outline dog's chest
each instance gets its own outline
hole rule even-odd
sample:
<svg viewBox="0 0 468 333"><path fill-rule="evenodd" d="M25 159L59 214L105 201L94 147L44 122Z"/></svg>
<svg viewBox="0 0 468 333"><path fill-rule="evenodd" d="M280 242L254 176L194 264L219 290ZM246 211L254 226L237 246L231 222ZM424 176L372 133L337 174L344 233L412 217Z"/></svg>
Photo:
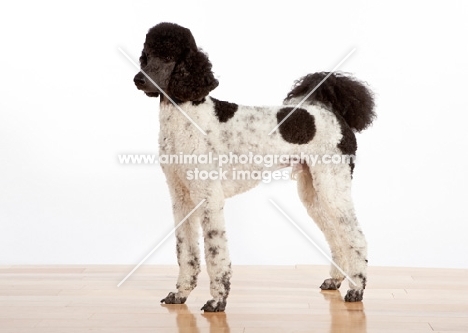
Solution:
<svg viewBox="0 0 468 333"><path fill-rule="evenodd" d="M199 119L192 119L191 121L183 114L173 106L161 105L160 110L160 124L159 145L160 155L170 155L183 153L184 154L193 154L203 150L204 143L204 139L202 134L193 123L193 120L196 123L200 122Z"/></svg>

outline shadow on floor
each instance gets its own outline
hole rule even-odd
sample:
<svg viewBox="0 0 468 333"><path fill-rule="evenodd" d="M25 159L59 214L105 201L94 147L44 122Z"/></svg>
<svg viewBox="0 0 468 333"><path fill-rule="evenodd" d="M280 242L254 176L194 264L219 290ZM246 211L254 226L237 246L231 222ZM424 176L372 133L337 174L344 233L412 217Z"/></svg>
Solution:
<svg viewBox="0 0 468 333"><path fill-rule="evenodd" d="M197 323L197 319L193 313L189 309L186 304L178 305L168 305L162 304L161 306L167 309L169 313L176 314L176 321L179 333L200 333L200 329ZM217 332L230 333L230 329L228 324L227 319L226 313L222 312L216 313L202 313L201 316L206 319L211 332Z"/></svg>
<svg viewBox="0 0 468 333"><path fill-rule="evenodd" d="M363 302L345 302L339 291L335 290L336 291L320 291L325 300L329 302L329 308L331 320L331 323L329 331L331 333L339 332L356 333L367 333L367 328L366 317Z"/></svg>

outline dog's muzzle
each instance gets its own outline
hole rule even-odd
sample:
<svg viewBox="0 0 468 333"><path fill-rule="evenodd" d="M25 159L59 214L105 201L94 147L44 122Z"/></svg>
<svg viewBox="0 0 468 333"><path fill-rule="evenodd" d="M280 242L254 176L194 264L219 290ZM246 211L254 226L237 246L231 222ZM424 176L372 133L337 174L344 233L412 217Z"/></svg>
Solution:
<svg viewBox="0 0 468 333"><path fill-rule="evenodd" d="M135 86L136 84L137 89L142 90L147 96L152 97L157 97L159 96L159 92L148 92L144 89L147 83L147 79L142 72L139 72L139 73L135 75L134 80Z"/></svg>

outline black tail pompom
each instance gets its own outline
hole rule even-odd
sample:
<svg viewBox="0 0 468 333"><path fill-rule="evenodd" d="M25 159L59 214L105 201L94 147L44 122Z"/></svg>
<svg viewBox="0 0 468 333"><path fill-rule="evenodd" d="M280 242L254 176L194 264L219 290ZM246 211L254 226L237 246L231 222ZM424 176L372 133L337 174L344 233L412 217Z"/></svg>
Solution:
<svg viewBox="0 0 468 333"><path fill-rule="evenodd" d="M320 103L330 108L344 119L350 128L358 132L367 128L373 121L376 116L374 110L374 100L372 92L367 88L365 84L350 76L340 73L332 73L306 100L309 104ZM286 103L293 98L303 98L319 84L330 72L319 72L307 75L296 82L294 87L288 94L285 100Z"/></svg>

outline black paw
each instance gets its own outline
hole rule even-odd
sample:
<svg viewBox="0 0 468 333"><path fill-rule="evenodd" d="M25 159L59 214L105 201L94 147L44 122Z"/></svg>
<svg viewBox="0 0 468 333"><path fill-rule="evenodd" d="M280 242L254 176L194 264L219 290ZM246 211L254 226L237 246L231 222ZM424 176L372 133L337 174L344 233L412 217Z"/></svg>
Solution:
<svg viewBox="0 0 468 333"><path fill-rule="evenodd" d="M223 312L225 309L227 303L226 301L216 302L215 300L211 300L209 301L200 309L206 312Z"/></svg>
<svg viewBox="0 0 468 333"><path fill-rule="evenodd" d="M325 290L336 290L340 288L341 284L337 279L330 278L325 280L320 287L320 289Z"/></svg>
<svg viewBox="0 0 468 333"><path fill-rule="evenodd" d="M177 293L170 292L168 295L168 296L161 300L161 303L170 304L184 304L187 298L185 297L180 297L175 294Z"/></svg>
<svg viewBox="0 0 468 333"><path fill-rule="evenodd" d="M347 302L357 302L362 301L363 297L363 290L356 290L350 289L352 290L348 290L346 295L344 299Z"/></svg>

